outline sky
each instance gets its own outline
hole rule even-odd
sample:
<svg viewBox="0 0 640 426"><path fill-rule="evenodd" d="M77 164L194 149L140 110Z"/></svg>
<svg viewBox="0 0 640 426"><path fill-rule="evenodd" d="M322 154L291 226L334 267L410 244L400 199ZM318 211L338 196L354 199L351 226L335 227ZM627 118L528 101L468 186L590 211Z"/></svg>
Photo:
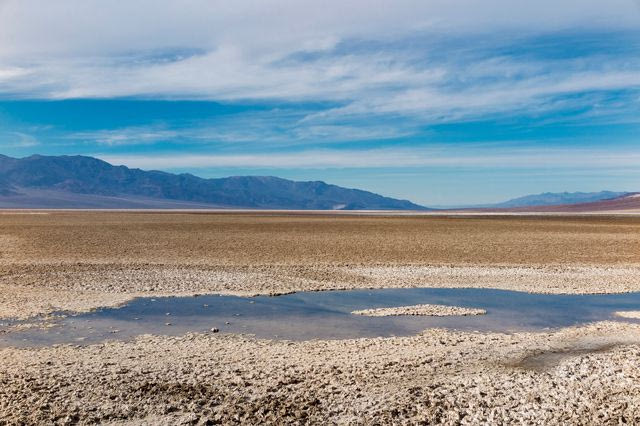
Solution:
<svg viewBox="0 0 640 426"><path fill-rule="evenodd" d="M496 202L531 193L598 190L640 191L640 0L576 0L550 1L494 0L296 1L136 0L107 2L98 0L0 0L0 153L16 157L32 155L91 155L119 165L216 177L235 175L271 175L298 180L316 180L368 190L430 206L463 205Z"/></svg>

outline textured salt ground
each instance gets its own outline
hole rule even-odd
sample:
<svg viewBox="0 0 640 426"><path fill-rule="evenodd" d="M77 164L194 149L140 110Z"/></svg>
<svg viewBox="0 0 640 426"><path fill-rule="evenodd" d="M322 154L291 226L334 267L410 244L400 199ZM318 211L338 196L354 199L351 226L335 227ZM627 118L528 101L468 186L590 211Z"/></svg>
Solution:
<svg viewBox="0 0 640 426"><path fill-rule="evenodd" d="M405 287L480 287L548 293L607 293L640 291L640 218L605 217L597 218L571 217L432 217L338 216L323 214L297 214L293 212L213 213L206 214L106 212L51 212L45 215L3 215L0 224L0 318L22 318L59 310L86 311L102 306L117 306L137 296L188 295L196 293L218 293L244 295L285 293L304 290Z"/></svg>
<svg viewBox="0 0 640 426"><path fill-rule="evenodd" d="M465 266L417 265L375 265L371 266L319 265L215 266L185 266L140 264L130 265L108 264L61 264L35 264L27 266L5 266L0 280L0 318L24 318L60 311L84 312L104 306L119 306L136 297L167 296L180 296L213 293L247 296L263 294L272 295L299 291L368 288L402 288L417 287L456 288L490 288L552 294L590 294L640 291L640 266Z"/></svg>
<svg viewBox="0 0 640 426"><path fill-rule="evenodd" d="M352 311L351 313L355 315L370 316L451 316L457 316L480 315L486 314L485 309L477 309L452 306L428 304L420 304L422 305L403 306L397 307L381 308L367 309Z"/></svg>
<svg viewBox="0 0 640 426"><path fill-rule="evenodd" d="M132 342L115 342L83 347L67 346L39 349L0 349L0 417L6 424L100 423L107 424L206 424L210 422L229 424L418 424L636 424L640 422L640 325L604 322L546 333L489 334L431 330L412 337L297 342L258 340L236 335L194 334L178 337L143 336ZM548 362L541 368L526 365L529 357L562 352L567 355Z"/></svg>
<svg viewBox="0 0 640 426"><path fill-rule="evenodd" d="M223 423L306 423L585 424L640 423L640 350L637 325L604 323L550 333L480 334L432 330L411 338L365 339L336 342L279 342L250 339L242 336L190 335L179 337L142 337L133 342L116 342L92 346L0 350L0 421L11 424L94 423L175 424L180 422L203 423L210 419ZM58 213L49 215L4 215L0 224L0 317L26 317L62 309L83 311L102 306L117 306L137 296L186 295L197 293L273 294L312 289L407 287L484 287L552 293L604 293L640 291L640 220L632 218L415 219L298 217L294 216Z"/></svg>

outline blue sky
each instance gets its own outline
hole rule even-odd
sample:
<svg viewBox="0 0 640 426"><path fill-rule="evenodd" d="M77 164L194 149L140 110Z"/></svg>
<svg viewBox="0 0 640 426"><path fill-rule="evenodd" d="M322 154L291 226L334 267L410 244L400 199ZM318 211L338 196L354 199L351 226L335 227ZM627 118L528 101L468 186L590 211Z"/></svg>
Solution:
<svg viewBox="0 0 640 426"><path fill-rule="evenodd" d="M18 157L34 154L85 154L133 167L192 173L207 177L251 174L272 175L301 180L319 180L369 190L430 205L465 204L493 202L533 192L617 190L640 191L640 5L633 1L538 1L413 1L293 2L140 1L127 2L65 1L51 2L0 0L0 153Z"/></svg>

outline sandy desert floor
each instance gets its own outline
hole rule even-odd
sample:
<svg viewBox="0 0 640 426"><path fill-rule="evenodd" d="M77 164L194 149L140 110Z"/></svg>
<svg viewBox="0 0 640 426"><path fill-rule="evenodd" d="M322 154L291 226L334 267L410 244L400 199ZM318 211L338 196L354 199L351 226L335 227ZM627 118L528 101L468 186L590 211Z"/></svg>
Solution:
<svg viewBox="0 0 640 426"><path fill-rule="evenodd" d="M196 334L180 337L142 336L134 341L34 349L0 348L0 423L185 423L441 423L610 424L640 423L640 325L605 322L541 333L492 334L428 330L414 337L298 342L261 340L240 335ZM350 216L270 213L199 213L51 212L44 214L5 213L0 216L0 318L29 318L61 310L82 311L121 304L139 295L182 295L203 293L276 294L302 290L401 287L484 287L551 293L602 293L640 291L640 218L628 216L567 217L557 216Z"/></svg>

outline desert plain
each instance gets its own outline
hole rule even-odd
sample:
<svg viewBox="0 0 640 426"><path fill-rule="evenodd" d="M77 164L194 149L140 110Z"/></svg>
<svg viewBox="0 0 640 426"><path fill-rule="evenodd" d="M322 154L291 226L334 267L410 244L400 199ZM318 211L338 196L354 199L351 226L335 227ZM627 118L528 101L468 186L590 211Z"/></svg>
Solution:
<svg viewBox="0 0 640 426"><path fill-rule="evenodd" d="M288 341L225 333L190 333L182 336L142 335L132 340L113 340L98 344L0 348L0 424L566 424L640 424L640 322L611 320L557 329L500 333L428 329L414 336L336 340ZM411 287L469 288L476 287L559 294L640 292L640 217L609 215L438 215L348 214L284 212L127 212L5 211L0 214L0 321L21 320L22 327L60 311L84 312L103 307L117 307L136 297L192 295L196 294L275 295L305 290ZM10 326L0 327L0 333L14 333Z"/></svg>

